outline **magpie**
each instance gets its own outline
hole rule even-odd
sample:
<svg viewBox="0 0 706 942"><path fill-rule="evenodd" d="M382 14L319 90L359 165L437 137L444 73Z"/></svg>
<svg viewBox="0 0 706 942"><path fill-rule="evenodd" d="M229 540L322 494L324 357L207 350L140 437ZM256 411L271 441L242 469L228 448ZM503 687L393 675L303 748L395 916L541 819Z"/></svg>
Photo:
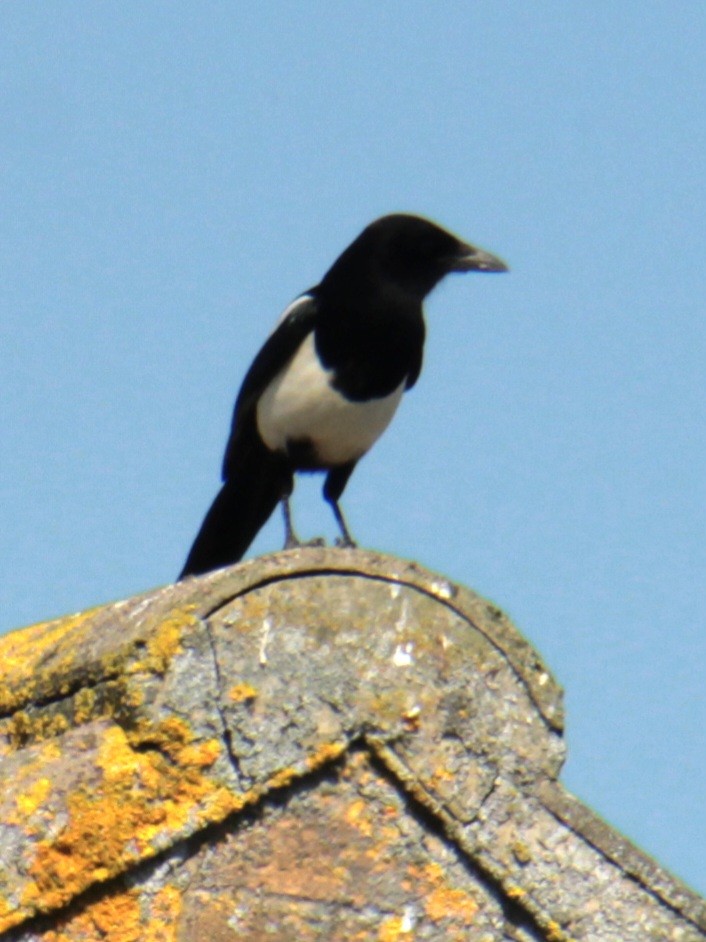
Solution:
<svg viewBox="0 0 706 942"><path fill-rule="evenodd" d="M238 562L280 501L284 510L285 548L301 545L293 529L289 502L296 472L326 472L322 495L332 509L341 534L337 545L355 546L338 502L358 461L369 450L391 421L404 392L414 386L421 371L425 329L422 301L448 272L504 272L508 268L501 259L460 239L429 220L410 214L391 214L373 221L340 255L318 285L302 293L286 309L249 369L238 394L222 468L222 485L199 530L179 579Z"/></svg>

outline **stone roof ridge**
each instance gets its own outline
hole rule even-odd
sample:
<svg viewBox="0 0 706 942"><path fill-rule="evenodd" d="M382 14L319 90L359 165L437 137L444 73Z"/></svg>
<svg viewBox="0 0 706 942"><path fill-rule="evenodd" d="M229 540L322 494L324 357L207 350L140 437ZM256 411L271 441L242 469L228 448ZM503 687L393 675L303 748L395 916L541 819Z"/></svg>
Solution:
<svg viewBox="0 0 706 942"><path fill-rule="evenodd" d="M368 939L386 942L438 939L616 942L706 939L706 909L701 899L579 802L558 781L564 757L562 691L536 652L495 604L411 562L359 550L311 548L275 554L126 600L27 628L0 639L0 931L17 942L166 939Z"/></svg>

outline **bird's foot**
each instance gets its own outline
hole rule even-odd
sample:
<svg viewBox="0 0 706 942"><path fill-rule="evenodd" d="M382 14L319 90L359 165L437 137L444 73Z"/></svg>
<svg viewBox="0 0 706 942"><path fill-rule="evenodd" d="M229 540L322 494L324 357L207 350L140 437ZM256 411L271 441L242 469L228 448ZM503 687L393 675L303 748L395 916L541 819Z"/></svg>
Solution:
<svg viewBox="0 0 706 942"><path fill-rule="evenodd" d="M335 539L334 544L337 548L357 548L358 544L349 536L345 536L341 535Z"/></svg>
<svg viewBox="0 0 706 942"><path fill-rule="evenodd" d="M285 495L282 499L282 506L284 518L285 530L285 537L284 550L294 549L308 547L322 547L326 545L325 541L323 537L317 537L307 541L300 540L293 527L289 500L289 495Z"/></svg>

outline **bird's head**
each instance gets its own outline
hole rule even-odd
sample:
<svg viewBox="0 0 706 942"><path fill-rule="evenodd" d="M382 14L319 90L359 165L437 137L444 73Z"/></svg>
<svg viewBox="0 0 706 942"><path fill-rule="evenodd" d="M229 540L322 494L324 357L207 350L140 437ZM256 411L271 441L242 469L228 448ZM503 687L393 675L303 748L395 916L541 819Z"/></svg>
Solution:
<svg viewBox="0 0 706 942"><path fill-rule="evenodd" d="M392 214L377 219L366 228L338 259L330 271L346 269L350 274L362 275L366 270L374 277L382 277L394 283L397 288L422 300L445 275L451 272L479 271L484 272L507 272L507 266L502 260L488 252L467 243L429 220L411 214Z"/></svg>

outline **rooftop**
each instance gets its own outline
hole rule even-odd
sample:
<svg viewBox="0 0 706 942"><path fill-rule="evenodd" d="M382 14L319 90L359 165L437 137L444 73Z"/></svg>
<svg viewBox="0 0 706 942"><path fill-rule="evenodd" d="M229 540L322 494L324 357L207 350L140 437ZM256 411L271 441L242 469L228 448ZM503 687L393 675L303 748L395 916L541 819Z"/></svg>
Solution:
<svg viewBox="0 0 706 942"><path fill-rule="evenodd" d="M359 551L311 548L272 555L130 599L18 631L0 639L0 930L11 940L213 940L458 940L695 942L706 938L706 907L702 900L566 791L558 780L564 756L562 692L534 650L498 608L463 587L397 558Z"/></svg>

